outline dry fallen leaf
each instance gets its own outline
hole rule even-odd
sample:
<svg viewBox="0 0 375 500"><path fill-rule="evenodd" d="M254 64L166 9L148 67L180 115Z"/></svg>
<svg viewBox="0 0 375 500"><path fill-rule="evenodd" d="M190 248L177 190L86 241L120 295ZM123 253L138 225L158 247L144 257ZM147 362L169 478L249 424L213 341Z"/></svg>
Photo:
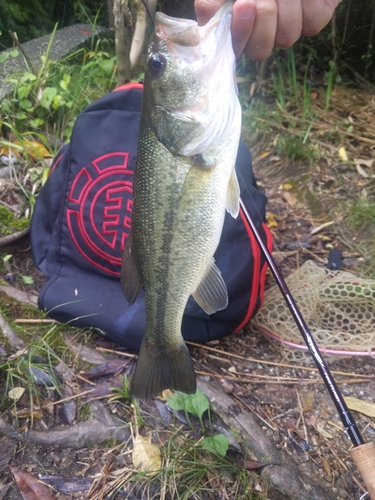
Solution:
<svg viewBox="0 0 375 500"><path fill-rule="evenodd" d="M24 140L21 144L18 140L14 144L17 146L21 146L26 154L28 154L34 158L48 158L52 156L50 152L48 151L44 145L38 142L34 141L30 141Z"/></svg>
<svg viewBox="0 0 375 500"><path fill-rule="evenodd" d="M320 423L318 423L316 427L316 431L317 430L319 434L328 439L333 439L333 437L330 433L326 431Z"/></svg>
<svg viewBox="0 0 375 500"><path fill-rule="evenodd" d="M370 177L369 176L366 171L362 168L360 164L356 164L356 169L357 171L362 177L366 178Z"/></svg>
<svg viewBox="0 0 375 500"><path fill-rule="evenodd" d="M165 400L166 400L167 396L171 396L173 393L170 389L166 389L162 391L161 398Z"/></svg>
<svg viewBox="0 0 375 500"><path fill-rule="evenodd" d="M25 388L21 387L15 387L9 391L8 394L8 398L14 400L15 402L19 400L21 398L25 391Z"/></svg>
<svg viewBox="0 0 375 500"><path fill-rule="evenodd" d="M14 407L11 411L12 416L19 418L31 418L41 420L43 417L43 411L38 408L35 408L25 409L17 411Z"/></svg>
<svg viewBox="0 0 375 500"><path fill-rule="evenodd" d="M375 417L375 405L374 403L366 402L354 397L344 397L345 401L349 409L357 411L367 416L374 417Z"/></svg>
<svg viewBox="0 0 375 500"><path fill-rule="evenodd" d="M368 159L354 158L354 162L357 166L357 164L366 166L366 167L370 168L373 166L374 160L375 159Z"/></svg>
<svg viewBox="0 0 375 500"><path fill-rule="evenodd" d="M140 435L137 435L134 440L134 443L132 455L132 460L135 467L142 472L146 472L157 471L161 469L161 456L159 447L151 443L151 438L144 437Z"/></svg>
<svg viewBox="0 0 375 500"><path fill-rule="evenodd" d="M261 152L257 158L257 160L263 159L268 157L270 154L270 152L268 151L261 151Z"/></svg>
<svg viewBox="0 0 375 500"><path fill-rule="evenodd" d="M348 158L345 147L343 147L343 146L339 148L338 155L342 161L347 162L348 160Z"/></svg>
<svg viewBox="0 0 375 500"><path fill-rule="evenodd" d="M271 213L268 213L267 218L267 223L268 227L272 228L273 227L278 227L278 222L276 221L275 214Z"/></svg>
<svg viewBox="0 0 375 500"><path fill-rule="evenodd" d="M297 199L295 195L288 191L284 191L282 194L283 199L291 206L294 207L297 203L298 200Z"/></svg>
<svg viewBox="0 0 375 500"><path fill-rule="evenodd" d="M50 488L46 485L42 483L35 477L31 474L16 468L10 467L12 473L16 483L21 493L24 500L55 500L55 496L51 492Z"/></svg>

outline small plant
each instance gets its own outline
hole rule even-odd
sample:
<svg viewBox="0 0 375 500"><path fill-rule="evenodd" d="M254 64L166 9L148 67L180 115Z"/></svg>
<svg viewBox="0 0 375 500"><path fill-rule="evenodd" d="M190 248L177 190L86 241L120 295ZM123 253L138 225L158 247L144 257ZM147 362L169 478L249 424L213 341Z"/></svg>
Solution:
<svg viewBox="0 0 375 500"><path fill-rule="evenodd" d="M184 411L186 418L191 426L189 418L189 413L195 415L199 418L202 430L204 429L203 418L203 414L207 411L209 411L209 402L205 395L198 389L195 394L187 394L177 391L171 395L167 396L167 401L169 405L173 410L178 411Z"/></svg>
<svg viewBox="0 0 375 500"><path fill-rule="evenodd" d="M276 147L278 155L284 155L294 161L298 161L299 160L304 162L311 163L316 158L317 154L317 150L313 147L304 143L302 138L298 136L283 136L278 138Z"/></svg>
<svg viewBox="0 0 375 500"><path fill-rule="evenodd" d="M326 92L325 107L325 111L328 112L329 110L330 102L333 88L333 84L335 79L336 71L335 63L331 60L329 63L330 68L327 74L327 87Z"/></svg>
<svg viewBox="0 0 375 500"><path fill-rule="evenodd" d="M374 230L373 230L375 222L375 201L368 199L360 199L353 203L349 211L349 225L358 232L361 233L364 238L363 250L367 256L366 262L362 270L363 274L364 274L371 278L375 276L375 267L373 263L375 258L375 241Z"/></svg>
<svg viewBox="0 0 375 500"><path fill-rule="evenodd" d="M287 56L287 63L288 75L289 87L290 91L294 98L295 104L298 104L300 99L298 82L297 81L297 73L295 55L293 46L286 50Z"/></svg>
<svg viewBox="0 0 375 500"><path fill-rule="evenodd" d="M1 110L0 124L5 136L0 141L1 152L9 157L9 166L18 189L22 192L27 202L24 213L27 219L31 216L37 193L48 177L51 159L64 142L69 140L76 117L88 105L102 95L106 94L114 87L116 66L113 43L105 40L100 40L92 46L91 50L79 49L58 62L50 60L49 54L54 35L53 33L46 51L41 58L40 68L36 74L30 68L20 73L10 75L7 80L15 86L11 95L3 99L0 106ZM12 166L14 162L21 166L17 170Z"/></svg>
<svg viewBox="0 0 375 500"><path fill-rule="evenodd" d="M0 373L5 381L3 387L2 404L9 400L9 392L16 387L26 389L26 393L29 399L31 411L33 409L35 401L39 401L43 390L53 389L60 394L59 381L53 367L62 362L61 357L65 351L65 344L61 339L61 334L56 324L40 338L34 341L29 341L27 348L22 349L15 354L8 357L0 364ZM14 410L17 400L13 398Z"/></svg>
<svg viewBox="0 0 375 500"><path fill-rule="evenodd" d="M205 430L203 419L203 415L207 410L209 413L210 406L207 397L199 389L193 394L186 394L177 391L167 397L167 402L172 409L176 411L184 411L187 420L192 428L193 428L189 419L189 413L197 416L200 421L202 432L206 431ZM200 446L204 449L223 457L225 456L229 445L229 439L223 434L216 435L205 437L200 441Z"/></svg>
<svg viewBox="0 0 375 500"><path fill-rule="evenodd" d="M275 58L274 63L275 61L276 73L277 74L271 73L273 83L277 98L277 100L282 108L285 108L286 104L286 92L284 82L284 75L283 68L281 62L278 58Z"/></svg>
<svg viewBox="0 0 375 500"><path fill-rule="evenodd" d="M1 54L0 55L0 64L5 62L6 61L10 58L14 58L18 57L19 53L17 49L14 49L8 52L4 52ZM1 36L1 31L0 34Z"/></svg>

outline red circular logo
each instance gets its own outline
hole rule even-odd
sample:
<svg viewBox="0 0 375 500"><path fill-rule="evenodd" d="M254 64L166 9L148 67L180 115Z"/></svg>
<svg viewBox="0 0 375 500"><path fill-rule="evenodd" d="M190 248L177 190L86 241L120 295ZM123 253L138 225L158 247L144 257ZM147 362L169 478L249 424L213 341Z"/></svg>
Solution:
<svg viewBox="0 0 375 500"><path fill-rule="evenodd" d="M96 270L114 276L119 276L122 258L122 254L131 225L131 221L133 182L133 172L127 168L129 157L129 153L118 152L102 156L93 161L89 166L81 168L71 184L68 197L66 214L68 227L72 243L71 248L64 249L69 259L81 267L91 269L93 265Z"/></svg>

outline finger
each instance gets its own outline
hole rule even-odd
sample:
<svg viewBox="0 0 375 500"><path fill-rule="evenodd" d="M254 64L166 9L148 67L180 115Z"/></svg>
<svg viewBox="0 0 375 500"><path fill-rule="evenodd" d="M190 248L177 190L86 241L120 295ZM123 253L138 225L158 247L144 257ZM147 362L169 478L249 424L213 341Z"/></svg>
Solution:
<svg viewBox="0 0 375 500"><path fill-rule="evenodd" d="M302 33L307 36L313 36L323 29L328 23L332 17L335 9L342 0L302 0L303 18L303 22Z"/></svg>
<svg viewBox="0 0 375 500"><path fill-rule="evenodd" d="M236 57L239 57L243 52L250 37L253 30L256 14L256 6L254 0L237 0L234 5L233 12L232 26L231 30L233 47Z"/></svg>
<svg viewBox="0 0 375 500"><path fill-rule="evenodd" d="M196 15L198 24L202 26L206 24L224 4L226 0L195 0L194 5Z"/></svg>
<svg viewBox="0 0 375 500"><path fill-rule="evenodd" d="M286 48L294 44L299 38L302 32L302 9L301 0L277 0L278 12L278 24L275 41L275 45L279 47Z"/></svg>
<svg viewBox="0 0 375 500"><path fill-rule="evenodd" d="M261 61L266 59L271 53L274 47L277 28L277 5L276 0L257 0L256 7L256 14L254 27L249 40L246 45L244 52L246 56L255 61Z"/></svg>

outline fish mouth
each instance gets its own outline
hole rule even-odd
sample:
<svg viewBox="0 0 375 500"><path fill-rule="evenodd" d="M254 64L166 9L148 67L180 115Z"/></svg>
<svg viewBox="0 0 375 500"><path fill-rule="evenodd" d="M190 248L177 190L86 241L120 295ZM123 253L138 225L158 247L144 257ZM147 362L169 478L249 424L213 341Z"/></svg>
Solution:
<svg viewBox="0 0 375 500"><path fill-rule="evenodd" d="M182 47L197 47L207 40L212 33L217 41L221 40L230 31L233 3L232 1L227 1L209 21L206 25L200 27L196 21L189 19L184 19L172 17L158 11L155 16L155 30L157 35L169 45L176 44Z"/></svg>
<svg viewBox="0 0 375 500"><path fill-rule="evenodd" d="M158 11L155 16L156 33L159 37L167 42L172 42L185 47L194 47L200 44L201 38L199 27L195 21L187 19L183 19L172 17Z"/></svg>

